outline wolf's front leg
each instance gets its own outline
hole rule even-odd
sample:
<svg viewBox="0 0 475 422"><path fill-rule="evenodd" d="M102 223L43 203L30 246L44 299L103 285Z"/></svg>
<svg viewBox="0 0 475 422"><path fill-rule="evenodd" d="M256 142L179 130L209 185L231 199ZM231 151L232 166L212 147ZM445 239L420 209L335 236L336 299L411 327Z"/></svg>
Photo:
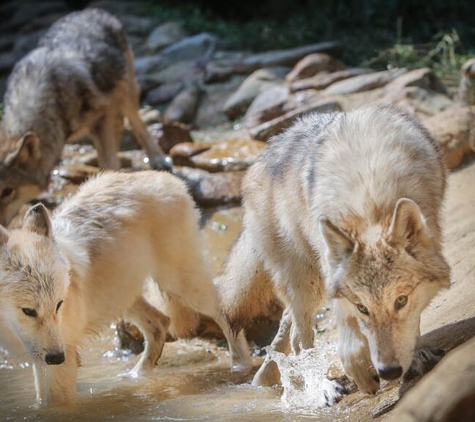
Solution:
<svg viewBox="0 0 475 422"><path fill-rule="evenodd" d="M334 308L336 316L339 334L338 347L338 353L346 374L351 379L356 383L360 391L370 394L374 394L379 388L379 378L372 364L369 347L366 337L362 333L355 318L347 314L343 306L336 299L334 302Z"/></svg>
<svg viewBox="0 0 475 422"><path fill-rule="evenodd" d="M50 403L53 405L67 405L73 403L76 397L76 387L78 370L80 362L79 354L75 348L67 348L64 363L57 365L52 365L48 366L50 377L49 390L50 394Z"/></svg>
<svg viewBox="0 0 475 422"><path fill-rule="evenodd" d="M276 362L272 360L268 355L252 380L252 385L257 386L272 386L280 383L280 373ZM292 322L290 309L286 308L284 311L280 322L279 329L274 339L271 344L271 348L276 351L283 353L288 354L290 350L290 331Z"/></svg>
<svg viewBox="0 0 475 422"><path fill-rule="evenodd" d="M429 346L420 346L414 353L414 358L409 370L405 373L403 377L404 381L409 381L417 377L421 377L427 373L442 359L445 354L443 350L435 347Z"/></svg>

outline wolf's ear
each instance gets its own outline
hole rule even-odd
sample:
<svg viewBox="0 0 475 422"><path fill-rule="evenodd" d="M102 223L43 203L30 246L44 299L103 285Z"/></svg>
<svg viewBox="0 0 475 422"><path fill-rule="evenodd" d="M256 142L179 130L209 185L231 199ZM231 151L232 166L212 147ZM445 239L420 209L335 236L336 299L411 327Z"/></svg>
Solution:
<svg viewBox="0 0 475 422"><path fill-rule="evenodd" d="M320 221L320 229L325 241L330 254L330 259L334 261L340 261L349 256L353 252L355 245L354 241L350 238L347 234L337 227L326 218L322 218Z"/></svg>
<svg viewBox="0 0 475 422"><path fill-rule="evenodd" d="M408 250L425 241L429 240L429 234L422 214L418 205L412 200L406 198L402 198L397 201L394 211L388 235L388 243L396 247L403 248Z"/></svg>
<svg viewBox="0 0 475 422"><path fill-rule="evenodd" d="M23 226L24 229L31 231L43 236L50 236L52 231L51 227L51 223L48 211L43 204L39 203L29 209L24 217Z"/></svg>
<svg viewBox="0 0 475 422"><path fill-rule="evenodd" d="M8 154L5 160L5 164L8 165L29 166L27 165L39 159L41 155L39 144L39 140L36 133L29 131L24 134L17 142L12 152Z"/></svg>

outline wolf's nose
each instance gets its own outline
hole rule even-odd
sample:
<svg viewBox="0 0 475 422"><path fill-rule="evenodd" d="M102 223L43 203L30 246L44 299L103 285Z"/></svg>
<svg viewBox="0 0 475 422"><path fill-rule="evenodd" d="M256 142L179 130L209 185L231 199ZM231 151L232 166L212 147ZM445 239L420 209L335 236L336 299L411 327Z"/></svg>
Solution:
<svg viewBox="0 0 475 422"><path fill-rule="evenodd" d="M56 352L52 353L47 353L45 357L45 362L49 365L57 365L62 364L65 360L65 356L64 352Z"/></svg>
<svg viewBox="0 0 475 422"><path fill-rule="evenodd" d="M401 366L389 366L382 368L378 368L378 373L380 377L386 380L393 380L399 378L402 374L403 371Z"/></svg>

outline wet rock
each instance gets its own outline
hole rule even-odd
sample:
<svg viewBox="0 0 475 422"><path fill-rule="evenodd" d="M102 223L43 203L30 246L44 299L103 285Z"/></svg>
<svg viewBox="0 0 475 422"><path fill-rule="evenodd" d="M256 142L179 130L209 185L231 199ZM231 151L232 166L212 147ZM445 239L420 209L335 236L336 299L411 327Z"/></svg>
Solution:
<svg viewBox="0 0 475 422"><path fill-rule="evenodd" d="M59 169L59 175L63 178L69 181L74 184L80 184L99 173L97 166L93 166L82 164L70 164L64 166ZM95 161L97 164L97 156Z"/></svg>
<svg viewBox="0 0 475 422"><path fill-rule="evenodd" d="M239 204L241 199L240 190L241 185L245 172L241 171L214 173L210 173L204 170L185 167L174 170L174 174L184 180L197 204L202 207L210 207L222 205Z"/></svg>
<svg viewBox="0 0 475 422"><path fill-rule="evenodd" d="M2 34L0 37L0 52L10 51L12 49L16 39L16 36L12 34Z"/></svg>
<svg viewBox="0 0 475 422"><path fill-rule="evenodd" d="M38 17L58 13L65 13L69 11L69 9L65 2L57 0L58 1L45 1L30 3L24 2L17 2L19 3L13 16L8 22L7 26L11 29L22 27Z"/></svg>
<svg viewBox="0 0 475 422"><path fill-rule="evenodd" d="M404 396L387 421L394 422L469 422L475 421L475 366L474 362L475 350L475 338L457 348L444 357L440 363L411 390Z"/></svg>
<svg viewBox="0 0 475 422"><path fill-rule="evenodd" d="M284 106L288 100L290 95L289 88L285 86L276 85L262 92L256 97L247 110L244 119L245 124L247 128L251 128L280 116L285 113Z"/></svg>
<svg viewBox="0 0 475 422"><path fill-rule="evenodd" d="M431 69L427 68L422 68L420 69L412 70L400 76L388 83L385 87L386 96L390 97L398 95L401 90L408 87L417 87L446 95L447 95L447 89L444 85Z"/></svg>
<svg viewBox="0 0 475 422"><path fill-rule="evenodd" d="M49 14L45 16L38 16L34 19L25 25L21 27L20 32L23 33L27 33L40 30L49 28L55 22L62 17L66 15L67 12L59 12L57 13Z"/></svg>
<svg viewBox="0 0 475 422"><path fill-rule="evenodd" d="M148 92L146 96L146 102L151 105L154 105L166 103L170 101L180 92L184 85L182 81L172 82L160 86Z"/></svg>
<svg viewBox="0 0 475 422"><path fill-rule="evenodd" d="M266 141L273 136L280 134L291 125L296 118L314 112L327 112L340 111L341 107L340 103L331 99L316 102L316 103L307 105L301 108L296 109L281 116L255 127L250 130L250 134L252 138L257 140Z"/></svg>
<svg viewBox="0 0 475 422"><path fill-rule="evenodd" d="M339 81L366 74L373 73L372 69L356 68L350 68L350 69L338 71L330 73L326 72L322 72L312 77L296 81L291 84L291 91L294 92L309 89L323 90L332 84Z"/></svg>
<svg viewBox="0 0 475 422"><path fill-rule="evenodd" d="M180 143L172 147L169 153L173 160L174 165L181 166L195 167L195 163L190 158L194 156L210 149L212 144L208 143L190 142L183 142L185 143Z"/></svg>
<svg viewBox="0 0 475 422"><path fill-rule="evenodd" d="M192 82L175 97L167 109L164 116L164 120L171 123L172 121L185 123L189 123L193 122L199 103L201 95L201 89L198 83Z"/></svg>
<svg viewBox="0 0 475 422"><path fill-rule="evenodd" d="M444 153L446 164L449 169L455 169L461 164L465 157L475 154L475 107L452 108L448 109L429 118L423 120L423 123L436 140Z"/></svg>
<svg viewBox="0 0 475 422"><path fill-rule="evenodd" d="M322 92L312 89L307 90L299 91L295 93L291 94L284 105L284 109L282 110L286 113L298 108L306 106L308 104L313 104L319 101L328 100L320 93Z"/></svg>
<svg viewBox="0 0 475 422"><path fill-rule="evenodd" d="M168 60L159 54L155 55L135 58L134 63L135 72L139 75L148 74L159 71L165 68L170 64L169 60Z"/></svg>
<svg viewBox="0 0 475 422"><path fill-rule="evenodd" d="M96 151L92 151L89 153L87 153L79 157L77 161L83 166L99 168L97 153ZM132 168L133 164L132 159L122 152L118 152L118 157L120 161L120 168L127 169ZM67 177L61 176L65 179ZM85 170L86 172L89 170Z"/></svg>
<svg viewBox="0 0 475 422"><path fill-rule="evenodd" d="M335 95L342 95L370 90L382 87L403 74L407 72L407 69L396 69L394 70L378 72L357 76L334 83L324 90L323 93L328 96Z"/></svg>
<svg viewBox="0 0 475 422"><path fill-rule="evenodd" d="M461 69L461 78L458 91L458 99L462 105L475 105L475 58L474 58L464 63Z"/></svg>
<svg viewBox="0 0 475 422"><path fill-rule="evenodd" d="M300 60L286 77L286 81L290 83L303 79L311 77L322 71L331 72L342 70L345 68L344 64L340 61L333 58L327 54L323 53L315 53L307 56Z"/></svg>
<svg viewBox="0 0 475 422"><path fill-rule="evenodd" d="M193 141L191 136L189 127L183 124L175 122L168 122L166 123L156 123L149 126L148 125L148 129L152 135L157 141L159 145L165 153L169 153L169 152L175 145L185 143L192 143Z"/></svg>
<svg viewBox="0 0 475 422"><path fill-rule="evenodd" d="M232 171L244 170L254 162L267 145L263 142L245 139L230 139L224 141L213 143L211 147L204 152L191 156L190 160L194 165L194 167L206 170L211 172Z"/></svg>
<svg viewBox="0 0 475 422"><path fill-rule="evenodd" d="M167 47L161 51L162 55L172 61L180 61L197 59L208 54L210 54L216 50L219 44L219 40L215 35L208 33L202 33L200 34L186 38Z"/></svg>
<svg viewBox="0 0 475 422"><path fill-rule="evenodd" d="M88 4L88 7L93 7L102 9L107 11L117 16L128 16L126 15L140 16L146 14L146 8L144 12L143 4L139 2L133 2L118 0L101 0L97 1L94 1Z"/></svg>
<svg viewBox="0 0 475 422"><path fill-rule="evenodd" d="M146 47L149 52L154 53L168 46L181 40L186 37L186 34L179 23L175 22L167 22L155 28L149 36L146 42Z"/></svg>
<svg viewBox="0 0 475 422"><path fill-rule="evenodd" d="M236 92L233 93L226 102L223 110L229 119L233 119L243 114L258 95L262 92L283 82L279 79L271 69L260 69L250 75L241 85Z"/></svg>
<svg viewBox="0 0 475 422"><path fill-rule="evenodd" d="M181 61L169 64L164 68L160 71L148 74L147 77L150 81L154 81L157 85L161 85L166 84L177 82L181 82L192 79L200 75L200 69L196 67L196 60L188 60L186 61Z"/></svg>
<svg viewBox="0 0 475 422"><path fill-rule="evenodd" d="M145 107L139 110L139 116L142 121L147 125L149 125L162 122L162 116L159 110L154 109Z"/></svg>

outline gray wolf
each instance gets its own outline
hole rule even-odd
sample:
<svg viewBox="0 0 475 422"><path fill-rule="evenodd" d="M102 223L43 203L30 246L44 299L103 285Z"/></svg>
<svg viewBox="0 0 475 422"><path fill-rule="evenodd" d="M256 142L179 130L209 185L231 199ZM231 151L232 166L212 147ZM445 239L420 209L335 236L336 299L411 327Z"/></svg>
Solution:
<svg viewBox="0 0 475 422"><path fill-rule="evenodd" d="M2 321L21 342L32 359L38 398L41 403L63 404L74 401L80 349L91 334L97 333L121 316L138 326L144 335L146 345L143 354L130 375L134 377L152 371L162 352L167 332L180 336L191 332L197 322L196 312L211 316L227 336L233 368L248 367L249 353L244 335L234 336L219 309L218 296L204 257L197 220L198 213L183 182L166 172L149 171L130 174L108 172L84 184L76 195L57 208L51 217L43 204L37 204L27 212L21 229L8 230L0 226L0 309ZM150 305L144 298L144 289L151 281L155 282L165 303L164 313Z"/></svg>
<svg viewBox="0 0 475 422"><path fill-rule="evenodd" d="M409 370L415 354L421 312L441 289L450 286L450 269L442 254L440 217L445 187L445 167L438 146L422 126L398 109L381 105L373 105L344 113L314 114L299 120L287 131L273 139L261 157L247 172L242 187L244 214L242 231L217 282L225 313L232 327L237 331L247 326L257 314L264 312L267 305L276 295L285 308L279 330L272 344L275 350L286 353L311 348L314 342L314 317L325 295L333 299L339 328L339 354L346 373L363 392L374 393L379 387L379 377L388 380L398 378ZM279 382L280 375L274 362L267 359L254 377L254 385L271 385ZM419 370L438 355L428 350L414 364ZM337 399L340 391L327 391L329 404Z"/></svg>
<svg viewBox="0 0 475 422"><path fill-rule="evenodd" d="M100 168L117 170L120 166L117 154L121 139L124 115L128 119L139 143L146 149L153 169L170 169L170 161L155 142L138 115L139 103L139 89L134 75L133 54L127 41L123 26L116 18L104 11L96 9L88 9L81 12L75 12L57 21L41 39L37 48L17 63L8 80L4 103L4 115L0 127L0 223L7 224L23 204L34 198L42 190L46 188L51 170L60 158L64 144L87 136L91 138L97 150Z"/></svg>

